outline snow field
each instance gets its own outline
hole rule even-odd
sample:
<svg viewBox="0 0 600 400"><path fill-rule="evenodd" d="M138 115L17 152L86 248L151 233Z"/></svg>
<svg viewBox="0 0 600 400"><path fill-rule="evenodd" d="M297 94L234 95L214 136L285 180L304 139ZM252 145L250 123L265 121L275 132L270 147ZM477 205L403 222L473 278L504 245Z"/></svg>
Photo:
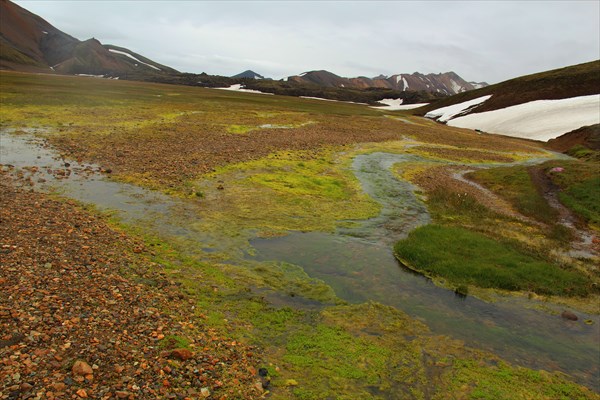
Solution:
<svg viewBox="0 0 600 400"><path fill-rule="evenodd" d="M489 99L492 95L487 95L474 99L464 102L430 111L424 117L429 118L435 119L440 122L446 122L452 118L456 115L461 113L480 104Z"/></svg>
<svg viewBox="0 0 600 400"><path fill-rule="evenodd" d="M380 103L387 104L384 106L370 106L372 108L391 111L398 110L407 110L421 107L429 103L425 103L409 104L403 105L403 99L383 99L378 101Z"/></svg>
<svg viewBox="0 0 600 400"><path fill-rule="evenodd" d="M161 70L157 67L147 63L141 61L132 55L128 53L121 51L113 49L108 49L109 51L110 52L123 55L139 63L143 64L152 68L159 71Z"/></svg>
<svg viewBox="0 0 600 400"><path fill-rule="evenodd" d="M543 141L547 141L584 126L592 125L600 123L600 94L556 100L539 100L491 111L471 114L450 120L447 124L451 126L472 129L478 129L485 132Z"/></svg>

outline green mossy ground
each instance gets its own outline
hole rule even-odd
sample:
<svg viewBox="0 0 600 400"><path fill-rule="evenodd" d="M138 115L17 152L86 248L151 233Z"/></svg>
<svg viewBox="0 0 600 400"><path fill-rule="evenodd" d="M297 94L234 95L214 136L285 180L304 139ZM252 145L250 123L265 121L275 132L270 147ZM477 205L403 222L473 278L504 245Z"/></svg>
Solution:
<svg viewBox="0 0 600 400"><path fill-rule="evenodd" d="M572 296L587 296L592 290L592 285L588 278L576 271L566 270L520 250L516 244L507 241L501 242L464 228L435 225L429 225L418 228L410 233L407 239L396 244L395 251L399 258L408 266L429 276L438 276L447 279L452 286L471 285L486 288L496 288L512 291L530 291L538 294Z"/></svg>
<svg viewBox="0 0 600 400"><path fill-rule="evenodd" d="M288 231L333 231L336 227L352 225L352 220L362 220L378 215L380 206L361 191L359 183L348 169L349 157L336 159L332 151L324 150L318 153L296 152L277 153L260 160L231 165L218 170L201 181L195 184L203 194L200 204L203 217L196 227L202 231L238 235L245 230L253 230L265 237L282 234Z"/></svg>
<svg viewBox="0 0 600 400"><path fill-rule="evenodd" d="M555 161L551 161L543 165L543 169L550 178L554 184L560 187L559 198L562 203L574 212L593 229L600 230L600 161L571 160L566 162ZM552 169L558 167L563 168L562 172L552 172Z"/></svg>
<svg viewBox="0 0 600 400"><path fill-rule="evenodd" d="M173 86L83 78L3 74L0 115L3 127L23 128L48 127L53 130L46 136L88 160L105 160L109 152L148 147L153 152L125 153L119 179L186 196L192 193L202 219L194 227L230 245L221 253L190 252L190 244L174 238L159 238L143 235L152 255L140 260L140 265L162 273L179 285L195 304L190 312L204 320L204 329L223 333L235 340L259 346L272 381L272 399L318 399L449 398L509 398L511 386L521 398L542 399L563 397L595 399L599 396L571 383L564 375L538 372L510 366L488 353L463 348L463 342L432 335L424 324L393 308L374 303L349 305L340 300L329 286L306 275L301 268L289 264L240 261L239 249L248 249L249 237L278 235L290 230L307 231L328 231L378 214L380 206L363 193L348 167L354 151L403 151L402 139L408 137L426 144L453 147L442 155L428 147L427 154L446 159L493 161L507 152L540 154L540 149L527 142L511 139L481 136L406 115L406 122L383 117L380 111L354 105ZM363 140L335 143L332 148L324 138L309 149L268 149L249 160L232 152L213 173L199 169L177 170L203 158L200 153L178 164L151 147L157 143L199 142L200 138L252 140L257 132L246 128L269 124L299 126L311 120L323 138L334 135L344 138L356 131L373 131L368 138L396 141L352 147ZM432 214L451 216L450 221L466 221L474 225L480 215L508 226L515 221L499 217L474 201L450 198L441 192L429 197ZM181 181L161 180L159 173L182 174ZM146 163L151 160L160 168L146 171L132 161ZM141 235L141 227L123 227L132 234ZM184 345L186 338L170 338L178 345ZM462 148L475 153L460 154Z"/></svg>
<svg viewBox="0 0 600 400"><path fill-rule="evenodd" d="M469 175L472 178L508 200L522 214L544 223L550 224L555 222L559 213L548 204L538 189L534 186L530 175L526 166L514 166L510 167L491 168L479 170Z"/></svg>

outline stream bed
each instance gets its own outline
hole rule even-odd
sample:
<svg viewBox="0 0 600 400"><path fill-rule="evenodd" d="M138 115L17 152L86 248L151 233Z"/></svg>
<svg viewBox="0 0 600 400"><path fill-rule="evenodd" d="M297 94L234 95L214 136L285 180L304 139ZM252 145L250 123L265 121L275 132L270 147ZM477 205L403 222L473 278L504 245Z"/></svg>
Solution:
<svg viewBox="0 0 600 400"><path fill-rule="evenodd" d="M355 156L352 168L366 192L383 206L379 216L332 234L315 232L307 233L294 233L281 237L250 240L257 253L248 257L256 261L283 261L300 266L312 277L320 279L332 287L340 298L355 304L370 300L393 306L426 323L434 334L445 335L465 341L466 345L490 351L515 364L532 368L563 371L594 390L600 390L598 363L600 356L600 322L598 316L573 310L579 317L578 322L560 318L561 307L521 298L502 298L491 304L472 297L459 297L449 290L437 287L429 280L403 268L393 256L391 244L406 235L411 230L430 221L425 205L415 196L412 184L397 179L390 170L395 163L412 160L417 156L379 153ZM15 135L4 129L0 134L0 165L16 174L25 167L36 167L35 187L47 191L54 191L102 210L114 212L123 223L139 226L162 237L175 237L194 243L199 256L208 248L214 249L223 238L212 238L192 228L192 223L199 218L196 207L189 201L177 199L132 185L115 182L98 173L98 167L64 160L32 135ZM55 171L69 169L69 179Z"/></svg>

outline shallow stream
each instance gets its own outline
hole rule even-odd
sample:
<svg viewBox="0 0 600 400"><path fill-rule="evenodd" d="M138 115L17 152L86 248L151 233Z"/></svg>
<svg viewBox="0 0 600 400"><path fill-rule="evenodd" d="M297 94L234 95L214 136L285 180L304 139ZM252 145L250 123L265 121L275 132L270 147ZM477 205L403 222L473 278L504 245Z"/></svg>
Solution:
<svg viewBox="0 0 600 400"><path fill-rule="evenodd" d="M292 233L284 237L251 240L257 254L251 258L258 261L284 261L300 266L312 277L321 279L332 287L340 298L357 303L371 300L393 306L426 323L434 333L464 340L467 345L491 351L510 362L527 367L562 371L573 376L578 381L599 391L600 325L598 316L573 310L579 317L579 321L567 321L558 315L565 308L522 298L502 298L491 304L472 297L458 297L451 291L437 287L432 282L401 267L393 256L391 244L413 229L430 221L427 210L415 195L412 184L397 179L390 170L395 163L416 160L416 156L380 153L355 156L352 168L366 192L382 205L382 213L376 218L361 223L355 228L341 230L333 234L319 233ZM163 237L176 237L195 244L199 257L206 248L214 248L224 238L210 238L190 226L198 217L196 207L189 201L175 199L159 193L112 181L99 174L97 166L81 164L67 160L68 165L53 151L43 146L41 141L29 135L13 135L6 130L0 132L0 162L4 169L17 173L25 167L36 166L38 171L32 178L34 186L48 191L52 190L79 201L93 205L102 211L111 210L125 223L140 227ZM69 170L70 177L66 179L56 170Z"/></svg>

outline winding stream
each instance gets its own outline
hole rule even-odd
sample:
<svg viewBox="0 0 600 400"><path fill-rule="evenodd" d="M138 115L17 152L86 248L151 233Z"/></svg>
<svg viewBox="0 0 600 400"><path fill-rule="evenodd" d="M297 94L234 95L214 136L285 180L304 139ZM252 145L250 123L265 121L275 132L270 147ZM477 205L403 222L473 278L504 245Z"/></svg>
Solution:
<svg viewBox="0 0 600 400"><path fill-rule="evenodd" d="M355 157L352 168L366 192L383 205L380 216L364 222L355 228L341 230L333 234L319 233L292 233L284 237L251 240L251 244L257 251L253 259L259 261L285 261L302 267L312 277L321 279L332 287L340 298L356 303L371 300L393 306L426 323L434 334L448 335L465 341L467 345L491 351L513 363L527 367L562 371L571 375L578 381L600 391L598 363L600 356L600 322L598 317L573 310L580 317L579 321L568 321L560 318L561 307L519 298L503 298L494 303L487 303L472 297L460 298L451 291L437 287L427 279L402 268L392 255L391 244L413 229L430 221L425 206L416 198L412 184L396 179L389 168L399 162L418 160L417 156L403 154L373 153ZM33 180L46 180L34 185L47 191L53 190L82 202L92 204L101 210L112 210L125 223L141 226L162 236L180 238L193 242L200 256L204 249L220 241L188 226L198 217L193 204L131 185L114 182L97 173L97 166L68 162L69 166L51 150L41 146L40 141L28 135L13 135L4 130L0 135L0 164L16 174L24 168L34 166L39 169ZM71 175L68 180L55 173L57 169L69 169ZM553 309L556 313L541 312L540 307ZM584 323L586 319L593 321L591 325Z"/></svg>
<svg viewBox="0 0 600 400"><path fill-rule="evenodd" d="M519 298L503 298L491 304L472 297L461 298L449 290L437 287L428 279L403 268L393 256L391 244L405 236L411 230L430 221L425 205L415 197L413 185L397 179L390 169L395 164L410 161L423 161L421 157L404 154L373 153L355 157L352 168L366 192L383 206L379 217L367 221L353 230L340 230L334 234L318 233L294 233L284 237L268 239L255 239L251 243L257 250L257 260L281 260L301 266L310 276L321 279L334 288L338 296L350 302L356 303L372 300L395 307L426 323L434 333L447 335L463 340L470 346L491 351L516 364L539 369L559 370L575 375L577 379L598 390L598 360L600 356L600 333L598 316L577 312L581 320L575 322L562 319L559 315L563 308L538 301ZM544 307L554 311L554 315L539 309ZM594 321L592 325L584 324L585 318ZM527 160L532 164L541 160Z"/></svg>

